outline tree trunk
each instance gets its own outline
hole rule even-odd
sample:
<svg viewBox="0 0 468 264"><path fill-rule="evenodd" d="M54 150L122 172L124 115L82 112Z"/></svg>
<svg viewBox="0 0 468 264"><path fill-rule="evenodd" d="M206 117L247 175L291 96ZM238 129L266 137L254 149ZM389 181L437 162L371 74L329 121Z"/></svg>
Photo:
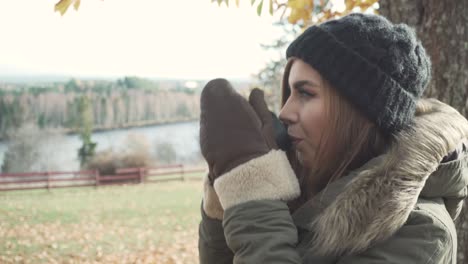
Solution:
<svg viewBox="0 0 468 264"><path fill-rule="evenodd" d="M424 97L434 97L449 104L457 109L466 117L468 116L468 59L467 55L468 49L468 0L462 0L458 1L450 0L380 0L379 13L385 16L394 23L405 23L415 28L418 35L432 60L432 79L425 93ZM468 263L468 201L465 201L464 209L457 222L458 238L458 263Z"/></svg>

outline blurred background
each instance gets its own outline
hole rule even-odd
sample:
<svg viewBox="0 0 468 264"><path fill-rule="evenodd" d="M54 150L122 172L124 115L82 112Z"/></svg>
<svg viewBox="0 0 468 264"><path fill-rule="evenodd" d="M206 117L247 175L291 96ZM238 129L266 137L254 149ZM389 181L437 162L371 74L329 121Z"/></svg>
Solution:
<svg viewBox="0 0 468 264"><path fill-rule="evenodd" d="M206 169L199 148L198 136L199 100L201 89L211 78L226 77L242 95L247 95L254 86L264 89L269 108L278 114L280 107L280 86L287 45L308 26L353 12L380 13L394 22L404 22L414 27L433 61L433 78L425 95L447 102L466 116L468 105L467 49L468 37L468 1L340 0L165 0L26 0L20 1L0 0L0 165L0 263L198 263L197 229L202 191L201 181ZM468 220L466 211L458 221L459 241L459 263L465 263Z"/></svg>
<svg viewBox="0 0 468 264"><path fill-rule="evenodd" d="M111 151L118 153L137 143L148 152L151 163L200 163L197 139L200 90L208 80L219 77L229 78L239 90L245 90L258 82L258 74L270 59L279 57L279 52L264 49L261 44L271 44L282 35L281 27L271 26L275 19L271 16L259 16L247 3L237 8L220 7L209 1L81 1L77 11L74 7L75 1L61 1L70 5L63 17L59 9L54 12L54 6L59 1L2 1L0 8L0 26L4 41L0 45L0 139L0 162L3 172L19 172L43 170L77 170L81 165L76 153L82 144L81 135L86 134L85 127L94 134L89 138L96 143L94 152ZM170 157L158 150L161 145L175 153ZM51 143L40 143L46 140L56 141L52 149ZM24 144L27 138L31 144Z"/></svg>

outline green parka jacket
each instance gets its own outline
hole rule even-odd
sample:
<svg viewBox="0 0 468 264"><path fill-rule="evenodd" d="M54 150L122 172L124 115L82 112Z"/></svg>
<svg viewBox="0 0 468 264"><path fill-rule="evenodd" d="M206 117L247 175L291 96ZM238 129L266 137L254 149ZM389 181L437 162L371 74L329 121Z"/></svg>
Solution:
<svg viewBox="0 0 468 264"><path fill-rule="evenodd" d="M399 163L401 152L397 151L386 153L371 160L363 166L331 184L324 190L291 214L285 202L280 200L254 200L238 204L225 210L222 221L208 217L202 207L202 220L199 226L199 244L200 264L245 263L305 263L310 264L349 263L456 263L457 237L453 220L460 212L463 199L467 196L468 176L468 143L460 144L453 159L447 162L441 162L436 169L432 169L428 177L417 177L421 174L410 163Z"/></svg>

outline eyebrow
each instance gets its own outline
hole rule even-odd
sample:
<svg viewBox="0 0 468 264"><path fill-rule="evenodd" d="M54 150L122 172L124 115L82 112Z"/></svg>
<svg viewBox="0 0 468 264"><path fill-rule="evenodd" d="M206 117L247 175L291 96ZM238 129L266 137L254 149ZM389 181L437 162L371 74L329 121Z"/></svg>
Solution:
<svg viewBox="0 0 468 264"><path fill-rule="evenodd" d="M301 81L297 81L293 83L292 87L295 89L297 89L303 86L307 85L313 87L321 87L318 84L309 80L299 80Z"/></svg>

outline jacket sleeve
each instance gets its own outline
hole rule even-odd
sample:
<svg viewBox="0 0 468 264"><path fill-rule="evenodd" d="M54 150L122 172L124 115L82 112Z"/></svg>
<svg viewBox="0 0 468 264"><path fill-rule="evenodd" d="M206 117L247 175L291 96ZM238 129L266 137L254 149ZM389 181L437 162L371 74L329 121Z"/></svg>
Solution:
<svg viewBox="0 0 468 264"><path fill-rule="evenodd" d="M300 187L296 176L290 165L285 152L278 150L271 150L269 153L248 161L234 168L216 179L213 186L219 198L220 203L224 209L223 222L224 233L227 245L234 253L233 263L302 263L296 248L298 240L297 230L285 201L292 200L300 195Z"/></svg>
<svg viewBox="0 0 468 264"><path fill-rule="evenodd" d="M223 224L226 241L235 254L234 255L233 263L239 264L250 263L302 263L300 256L296 249L298 238L297 230L294 224L288 208L285 202L277 200L257 200L240 204L227 209L224 214Z"/></svg>
<svg viewBox="0 0 468 264"><path fill-rule="evenodd" d="M227 245L223 230L222 223L220 220L208 217L204 211L202 205L201 211L202 219L199 225L199 256L200 264L210 264L214 263L219 264L229 264L233 263L233 253Z"/></svg>
<svg viewBox="0 0 468 264"><path fill-rule="evenodd" d="M366 264L370 263L381 264L398 263L433 264L443 264L456 263L456 237L453 225L446 212L442 212L436 216L433 212L417 208L412 214L405 225L393 236L388 240L374 246L360 254L341 258L338 264ZM438 217L446 215L447 222Z"/></svg>

